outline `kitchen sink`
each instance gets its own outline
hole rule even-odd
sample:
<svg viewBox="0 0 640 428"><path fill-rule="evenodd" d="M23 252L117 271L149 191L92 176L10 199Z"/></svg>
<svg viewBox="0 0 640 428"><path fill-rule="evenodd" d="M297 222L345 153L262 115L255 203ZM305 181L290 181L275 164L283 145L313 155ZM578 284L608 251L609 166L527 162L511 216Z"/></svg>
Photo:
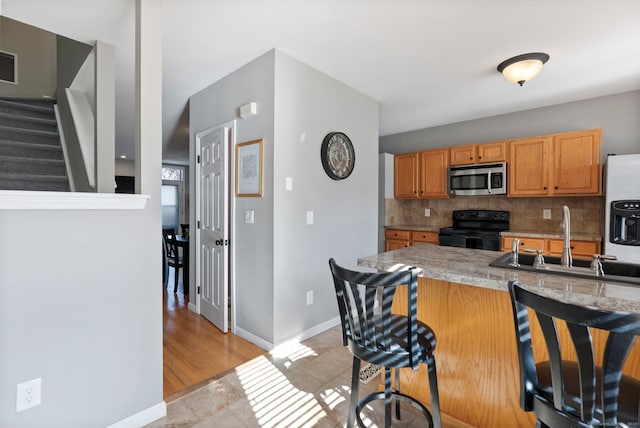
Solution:
<svg viewBox="0 0 640 428"><path fill-rule="evenodd" d="M590 269L591 261L578 259L573 259L573 267L569 268L560 265L560 258L550 256L544 257L545 264L537 267L533 267L535 255L531 254L519 254L518 259L519 267L510 266L512 253L505 253L489 264L489 266L509 269L561 275L594 279L604 281L614 281L640 285L640 265L615 261L603 260L601 262L605 276L597 276L594 271Z"/></svg>

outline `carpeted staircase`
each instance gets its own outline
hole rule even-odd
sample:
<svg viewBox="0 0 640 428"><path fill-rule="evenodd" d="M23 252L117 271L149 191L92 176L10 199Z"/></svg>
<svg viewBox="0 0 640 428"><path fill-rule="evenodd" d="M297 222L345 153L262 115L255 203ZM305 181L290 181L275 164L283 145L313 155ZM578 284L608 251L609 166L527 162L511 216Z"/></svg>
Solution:
<svg viewBox="0 0 640 428"><path fill-rule="evenodd" d="M57 102L53 99L0 98L0 190L69 191L69 186L53 105Z"/></svg>

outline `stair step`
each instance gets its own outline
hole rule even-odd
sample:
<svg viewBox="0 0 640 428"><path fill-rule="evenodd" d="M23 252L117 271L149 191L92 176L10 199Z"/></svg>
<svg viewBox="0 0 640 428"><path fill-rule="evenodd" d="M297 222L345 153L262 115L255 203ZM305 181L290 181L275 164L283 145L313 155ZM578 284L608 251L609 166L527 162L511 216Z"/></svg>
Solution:
<svg viewBox="0 0 640 428"><path fill-rule="evenodd" d="M58 132L35 130L30 130L8 126L0 125L0 139L7 140L21 141L31 143L35 143L56 145L60 145Z"/></svg>
<svg viewBox="0 0 640 428"><path fill-rule="evenodd" d="M55 119L47 118L32 117L20 114L4 112L0 112L0 125L29 130L39 130L57 132L57 123Z"/></svg>
<svg viewBox="0 0 640 428"><path fill-rule="evenodd" d="M0 172L0 189L7 190L47 191L56 191L65 192L69 191L68 181L66 177L41 175L21 174L12 174Z"/></svg>
<svg viewBox="0 0 640 428"><path fill-rule="evenodd" d="M31 117L48 118L53 117L54 113L53 106L56 102L56 100L44 99L36 99L14 98L0 97L0 112L12 113L16 113Z"/></svg>
<svg viewBox="0 0 640 428"><path fill-rule="evenodd" d="M29 157L45 159L50 159L63 160L63 154L61 146L55 146L47 144L27 143L18 141L4 140L0 140L0 156Z"/></svg>
<svg viewBox="0 0 640 428"><path fill-rule="evenodd" d="M66 177L66 172L64 160L43 159L8 156L0 156L0 171L7 173L20 173L33 175L61 176Z"/></svg>

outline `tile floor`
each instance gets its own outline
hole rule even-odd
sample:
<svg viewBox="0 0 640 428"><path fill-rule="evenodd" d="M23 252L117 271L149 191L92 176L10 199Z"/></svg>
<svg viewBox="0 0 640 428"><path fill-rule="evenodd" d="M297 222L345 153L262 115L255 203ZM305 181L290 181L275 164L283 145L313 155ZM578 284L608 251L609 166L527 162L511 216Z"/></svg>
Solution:
<svg viewBox="0 0 640 428"><path fill-rule="evenodd" d="M345 427L350 389L352 356L348 350L342 346L339 326L325 332L298 344L280 347L268 354L256 358L218 379L213 380L181 397L167 404L167 416L147 426L148 428L177 427L331 427ZM382 405L376 404L373 410L364 410L363 419L367 426L384 426ZM394 427L425 426L410 406L403 413L402 421L394 421ZM360 390L361 397L375 390L379 384L379 375L366 384L361 383Z"/></svg>

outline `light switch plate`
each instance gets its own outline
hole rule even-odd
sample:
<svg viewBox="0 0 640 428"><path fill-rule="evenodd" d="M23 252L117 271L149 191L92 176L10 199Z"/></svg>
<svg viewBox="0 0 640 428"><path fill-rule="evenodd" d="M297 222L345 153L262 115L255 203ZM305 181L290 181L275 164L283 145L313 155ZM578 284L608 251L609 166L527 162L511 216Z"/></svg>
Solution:
<svg viewBox="0 0 640 428"><path fill-rule="evenodd" d="M285 190L288 191L292 191L293 189L293 178L291 177L285 177Z"/></svg>
<svg viewBox="0 0 640 428"><path fill-rule="evenodd" d="M254 222L254 210L245 210L245 223L248 224L253 224Z"/></svg>
<svg viewBox="0 0 640 428"><path fill-rule="evenodd" d="M551 213L551 209L543 209L543 219L550 219L552 218Z"/></svg>
<svg viewBox="0 0 640 428"><path fill-rule="evenodd" d="M314 212L312 211L307 211L306 215L306 219L307 225L312 225L314 221Z"/></svg>

